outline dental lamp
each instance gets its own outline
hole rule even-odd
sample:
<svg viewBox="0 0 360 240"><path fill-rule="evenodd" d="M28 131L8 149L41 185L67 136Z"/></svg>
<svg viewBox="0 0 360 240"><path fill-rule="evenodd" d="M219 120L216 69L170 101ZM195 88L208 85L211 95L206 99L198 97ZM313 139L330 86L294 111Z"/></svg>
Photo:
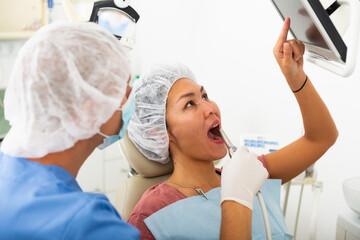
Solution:
<svg viewBox="0 0 360 240"><path fill-rule="evenodd" d="M68 17L70 21L89 21L94 22L100 25L110 31L113 35L119 39L122 44L127 50L131 50L135 43L135 34L136 24L140 17L138 13L130 6L130 0L115 0L97 1L88 5L92 4L92 11L90 5L88 11L86 9L85 19L76 13L75 9L71 0L62 0L62 4ZM91 10L90 20L88 17Z"/></svg>
<svg viewBox="0 0 360 240"><path fill-rule="evenodd" d="M114 4L118 7L121 8L125 8L129 6L130 4L130 0L114 0Z"/></svg>
<svg viewBox="0 0 360 240"><path fill-rule="evenodd" d="M359 41L360 23L360 0L270 0L282 18L290 17L291 21L290 31L295 38L303 42L306 47L306 60L315 64L327 70L343 77L346 77L352 74L355 68ZM346 37L348 42L343 41Z"/></svg>
<svg viewBox="0 0 360 240"><path fill-rule="evenodd" d="M135 32L136 24L140 17L138 13L130 6L130 0L109 0L105 1L98 1L94 3L93 9L89 21L94 22L98 24L103 27L109 31L120 40L120 41L128 50L132 49L135 43Z"/></svg>

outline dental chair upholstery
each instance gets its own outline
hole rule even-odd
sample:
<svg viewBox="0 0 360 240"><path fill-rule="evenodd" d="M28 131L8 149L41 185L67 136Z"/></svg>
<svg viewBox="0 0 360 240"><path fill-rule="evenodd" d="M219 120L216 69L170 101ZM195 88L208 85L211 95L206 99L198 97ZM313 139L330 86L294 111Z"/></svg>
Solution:
<svg viewBox="0 0 360 240"><path fill-rule="evenodd" d="M143 193L150 187L160 182L168 179L173 171L173 165L172 161L166 164L162 164L148 159L138 150L128 137L128 133L126 132L123 139L119 141L120 147L125 157L129 164L138 174L138 175L129 178L122 182L118 188L116 192L115 207L124 221L128 219L132 210L140 199Z"/></svg>

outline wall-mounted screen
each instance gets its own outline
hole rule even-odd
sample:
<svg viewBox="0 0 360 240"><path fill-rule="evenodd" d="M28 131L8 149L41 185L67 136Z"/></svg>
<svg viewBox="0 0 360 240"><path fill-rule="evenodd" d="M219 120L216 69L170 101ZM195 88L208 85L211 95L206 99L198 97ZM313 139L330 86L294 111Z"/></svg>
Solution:
<svg viewBox="0 0 360 240"><path fill-rule="evenodd" d="M295 38L301 41L306 45L306 49L309 53L322 58L342 63L346 63L347 47L342 38L331 20L329 16L330 11L325 10L319 0L271 0L277 10L283 19L290 17L291 21L290 31Z"/></svg>

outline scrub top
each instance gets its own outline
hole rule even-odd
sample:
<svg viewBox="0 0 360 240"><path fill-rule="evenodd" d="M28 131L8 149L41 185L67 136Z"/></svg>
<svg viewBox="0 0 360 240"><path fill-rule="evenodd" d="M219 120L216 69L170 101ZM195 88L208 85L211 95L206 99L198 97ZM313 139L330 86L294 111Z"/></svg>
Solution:
<svg viewBox="0 0 360 240"><path fill-rule="evenodd" d="M21 158L12 157L0 152L0 239L109 239L139 239L140 235L139 231L129 224L123 221L116 210L111 204L105 195L92 193L84 193L73 176L62 167L51 165L44 165Z"/></svg>

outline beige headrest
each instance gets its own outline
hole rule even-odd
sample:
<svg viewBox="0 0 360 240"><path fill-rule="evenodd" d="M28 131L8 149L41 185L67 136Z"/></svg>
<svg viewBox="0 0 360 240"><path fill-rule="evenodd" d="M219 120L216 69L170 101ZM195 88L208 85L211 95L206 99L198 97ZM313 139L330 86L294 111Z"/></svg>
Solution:
<svg viewBox="0 0 360 240"><path fill-rule="evenodd" d="M128 132L126 132L123 138L119 142L122 151L126 159L129 163L132 168L138 173L145 177L156 177L168 174L173 172L174 167L173 166L173 162L171 161L166 164L162 164L148 159L137 149L128 136Z"/></svg>
<svg viewBox="0 0 360 240"><path fill-rule="evenodd" d="M141 198L143 194L147 189L156 184L166 180L170 177L171 173L167 175L160 176L158 177L146 178L140 175L137 175L134 177L129 178L122 182L117 189L115 201L114 205L117 210L121 216L122 220L127 221L132 211L138 202Z"/></svg>

